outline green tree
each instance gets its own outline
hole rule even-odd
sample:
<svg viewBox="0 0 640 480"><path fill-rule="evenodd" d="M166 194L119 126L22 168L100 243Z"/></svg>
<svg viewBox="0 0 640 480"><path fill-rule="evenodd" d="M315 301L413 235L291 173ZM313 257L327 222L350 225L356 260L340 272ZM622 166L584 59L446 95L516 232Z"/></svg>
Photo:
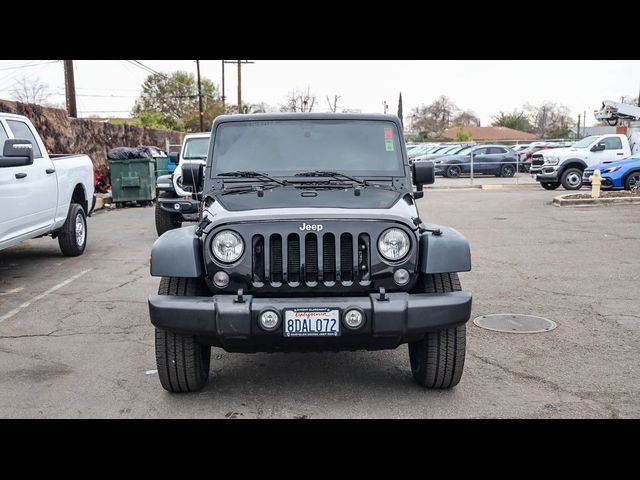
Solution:
<svg viewBox="0 0 640 480"><path fill-rule="evenodd" d="M500 126L516 130L528 132L532 131L532 126L526 113L521 110L515 110L510 113L500 111L499 114L492 117L494 126Z"/></svg>
<svg viewBox="0 0 640 480"><path fill-rule="evenodd" d="M142 84L142 93L136 101L132 112L134 116L140 119L142 123L147 122L159 128L179 129L189 131L200 131L198 91L197 80L193 73L182 71L176 71L168 75L159 73L149 75ZM201 84L203 98L204 130L209 130L215 117L225 112L217 88L211 80L203 78Z"/></svg>
<svg viewBox="0 0 640 480"><path fill-rule="evenodd" d="M461 142L468 142L473 140L473 136L471 131L467 130L462 126L461 125L458 131L457 131L455 140Z"/></svg>

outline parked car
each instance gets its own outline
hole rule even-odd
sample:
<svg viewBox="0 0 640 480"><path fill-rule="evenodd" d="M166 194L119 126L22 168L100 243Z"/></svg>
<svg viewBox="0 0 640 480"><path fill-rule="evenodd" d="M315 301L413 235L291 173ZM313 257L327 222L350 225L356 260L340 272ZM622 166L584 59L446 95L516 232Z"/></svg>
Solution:
<svg viewBox="0 0 640 480"><path fill-rule="evenodd" d="M473 152L473 168L474 174L487 174L505 177L511 177L515 175L517 167L517 154L510 148L503 145L482 145L480 146L472 146L462 149L458 154L441 157L434 160L435 170L436 174L451 178L456 178L463 174L467 174L471 172L471 155Z"/></svg>
<svg viewBox="0 0 640 480"><path fill-rule="evenodd" d="M177 157L178 165L172 174L158 177L156 185L160 193L156 204L155 221L157 234L161 235L169 230L181 227L183 221L195 221L199 220L200 198L201 192L197 191L198 176L203 175L209 146L210 132L189 134L185 136L180 152Z"/></svg>
<svg viewBox="0 0 640 480"><path fill-rule="evenodd" d="M549 149L550 148L554 148L553 144L549 142L533 142L523 149L516 151L519 157L520 171L525 172L529 172L533 155L535 153L541 150Z"/></svg>
<svg viewBox="0 0 640 480"><path fill-rule="evenodd" d="M156 240L151 253L151 275L161 278L157 294L148 298L150 319L155 328L155 354L160 385L170 392L197 392L208 382L212 345L231 352L322 351L394 349L407 343L410 368L416 383L425 388L448 389L460 382L465 356L465 328L471 312L472 292L461 290L458 272L471 271L470 245L460 233L445 226L424 224L414 200L423 196L423 186L434 182L432 162L420 162L409 167L402 139L402 125L396 115L286 113L282 114L222 115L215 118L203 189L208 198L200 224L169 231Z"/></svg>
<svg viewBox="0 0 640 480"><path fill-rule="evenodd" d="M23 116L4 113L0 113L0 192L0 250L17 244L23 241L47 235L57 239L64 256L78 256L84 252L87 241L87 218L95 206L93 162L87 155L49 155L42 139L29 119Z"/></svg>
<svg viewBox="0 0 640 480"><path fill-rule="evenodd" d="M625 159L614 161L607 161L589 166L584 170L582 179L583 185L592 186L589 178L597 168L603 178L601 184L603 188L620 189L631 190L635 188L640 188L640 153Z"/></svg>
<svg viewBox="0 0 640 480"><path fill-rule="evenodd" d="M631 153L631 146L626 135L619 134L611 134L607 135L596 135L587 137L575 143L571 148L558 148L539 152L533 155L530 172L545 190L554 190L561 185L567 190L576 190L582 188L583 172L587 167L607 161L612 161L629 157Z"/></svg>

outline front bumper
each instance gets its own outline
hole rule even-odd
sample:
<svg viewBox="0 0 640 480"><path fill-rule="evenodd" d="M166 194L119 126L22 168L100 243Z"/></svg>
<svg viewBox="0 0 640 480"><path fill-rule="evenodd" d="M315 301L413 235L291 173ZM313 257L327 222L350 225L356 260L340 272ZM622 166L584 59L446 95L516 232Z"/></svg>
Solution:
<svg viewBox="0 0 640 480"><path fill-rule="evenodd" d="M193 199L186 199L181 197L169 198L159 198L158 200L161 210L169 213L182 214L197 214L200 206L200 201Z"/></svg>
<svg viewBox="0 0 640 480"><path fill-rule="evenodd" d="M550 181L555 182L559 181L558 169L557 166L541 165L543 166L534 166L532 165L529 170L529 173L533 176L535 176L536 181L541 181L548 182Z"/></svg>
<svg viewBox="0 0 640 480"><path fill-rule="evenodd" d="M450 293L432 294L387 293L384 300L378 293L366 296L342 297L260 298L245 294L240 302L236 295L216 295L209 297L185 297L161 295L151 295L148 300L151 323L158 328L198 337L199 341L234 352L283 351L383 349L394 348L401 344L420 339L427 332L458 326L468 321L471 313L472 295L468 290ZM353 331L342 326L340 337L284 337L282 323L274 332L267 332L258 327L258 315L267 308L276 310L282 319L287 308L331 307L339 310L341 318L343 313L350 308L358 308L365 314L365 321L362 327Z"/></svg>

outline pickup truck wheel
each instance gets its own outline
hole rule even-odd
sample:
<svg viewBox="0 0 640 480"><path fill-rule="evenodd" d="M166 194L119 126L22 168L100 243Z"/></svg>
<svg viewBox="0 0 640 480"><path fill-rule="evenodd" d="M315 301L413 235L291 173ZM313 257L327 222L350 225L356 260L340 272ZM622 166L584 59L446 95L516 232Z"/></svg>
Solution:
<svg viewBox="0 0 640 480"><path fill-rule="evenodd" d="M546 190L556 190L560 185L560 183L554 182L541 182L541 186Z"/></svg>
<svg viewBox="0 0 640 480"><path fill-rule="evenodd" d="M579 190L582 186L582 171L577 168L569 168L562 173L561 179L561 183L565 190Z"/></svg>
<svg viewBox="0 0 640 480"><path fill-rule="evenodd" d="M466 348L466 324L456 327L427 333L423 339L408 344L411 368L414 379L421 386L432 389L445 389L453 387L459 383L463 371ZM421 276L416 291L423 293L443 293L462 290L457 273L446 273Z"/></svg>
<svg viewBox="0 0 640 480"><path fill-rule="evenodd" d="M155 206L155 223L158 236L160 236L166 232L173 229L180 228L182 225L181 216L177 214L172 214L162 210L160 206L160 202L157 202Z"/></svg>
<svg viewBox="0 0 640 480"><path fill-rule="evenodd" d="M69 210L67 218L61 229L58 233L58 242L63 255L68 256L79 256L84 252L87 240L87 230L86 215L83 208L78 204L71 204Z"/></svg>
<svg viewBox="0 0 640 480"><path fill-rule="evenodd" d="M195 337L176 333L156 328L155 333L155 349L158 374L162 387L166 390L173 393L181 393L198 391L206 384L209 375L211 347L197 342ZM159 287L158 295L191 296L210 295L209 290L201 279L195 278L162 277Z"/></svg>

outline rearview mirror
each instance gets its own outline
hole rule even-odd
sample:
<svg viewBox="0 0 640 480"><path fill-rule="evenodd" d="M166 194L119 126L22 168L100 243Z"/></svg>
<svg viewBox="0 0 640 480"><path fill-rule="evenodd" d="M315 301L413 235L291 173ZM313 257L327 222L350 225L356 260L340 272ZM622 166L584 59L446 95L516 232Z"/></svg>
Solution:
<svg viewBox="0 0 640 480"><path fill-rule="evenodd" d="M592 147L591 148L590 150L593 152L602 151L606 149L606 145L603 143L598 143Z"/></svg>
<svg viewBox="0 0 640 480"><path fill-rule="evenodd" d="M430 161L422 161L420 162L414 162L412 166L413 181L416 186L417 192L421 192L423 191L423 185L433 184L435 180L434 163ZM413 194L417 199L424 195L421 193L418 195Z"/></svg>
<svg viewBox="0 0 640 480"><path fill-rule="evenodd" d="M179 165L179 156L180 156L179 152L170 152L169 155L169 161L177 165L178 163Z"/></svg>
<svg viewBox="0 0 640 480"><path fill-rule="evenodd" d="M0 157L0 167L5 167L24 166L33 164L34 158L33 144L30 140L22 139L9 139L5 141L3 149L2 157Z"/></svg>

